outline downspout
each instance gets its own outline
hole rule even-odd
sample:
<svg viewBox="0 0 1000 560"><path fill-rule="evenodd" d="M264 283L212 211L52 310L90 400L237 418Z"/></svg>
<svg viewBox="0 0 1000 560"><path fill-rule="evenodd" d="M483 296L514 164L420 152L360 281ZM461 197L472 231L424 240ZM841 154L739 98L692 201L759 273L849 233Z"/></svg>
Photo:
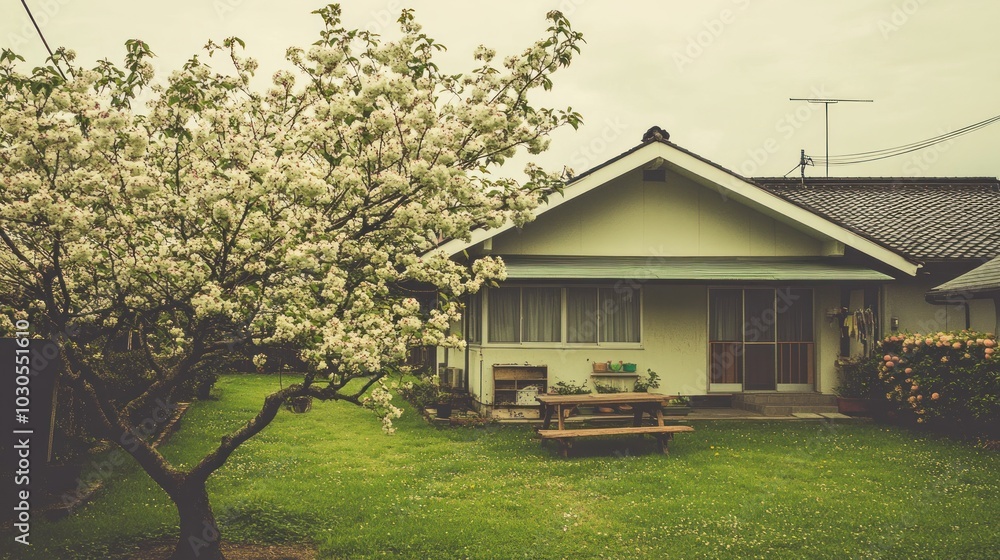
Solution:
<svg viewBox="0 0 1000 560"><path fill-rule="evenodd" d="M994 295L993 299L995 307L995 325L994 334L1000 335L1000 292L999 294Z"/></svg>

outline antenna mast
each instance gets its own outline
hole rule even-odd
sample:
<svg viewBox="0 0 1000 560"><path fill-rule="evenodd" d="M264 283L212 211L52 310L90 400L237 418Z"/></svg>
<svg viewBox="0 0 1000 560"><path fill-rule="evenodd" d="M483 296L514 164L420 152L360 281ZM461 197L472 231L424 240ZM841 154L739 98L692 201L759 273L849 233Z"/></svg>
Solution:
<svg viewBox="0 0 1000 560"><path fill-rule="evenodd" d="M820 103L824 104L825 110L825 117L826 125L825 129L826 141L826 176L829 177L829 105L841 102L861 102L870 103L874 100L866 99L837 99L815 98L788 98L792 101L805 101L809 103Z"/></svg>

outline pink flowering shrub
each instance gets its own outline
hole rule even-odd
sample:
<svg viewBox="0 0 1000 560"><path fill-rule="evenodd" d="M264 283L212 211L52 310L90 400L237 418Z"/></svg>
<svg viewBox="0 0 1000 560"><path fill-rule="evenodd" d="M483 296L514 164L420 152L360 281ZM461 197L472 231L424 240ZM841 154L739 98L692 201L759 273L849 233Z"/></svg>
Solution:
<svg viewBox="0 0 1000 560"><path fill-rule="evenodd" d="M878 377L886 386L885 396L898 410L913 415L918 423L965 432L969 435L984 433L997 433L1000 422L1000 359L996 335L963 330L955 332L941 332L929 334L905 333L886 337L879 345Z"/></svg>

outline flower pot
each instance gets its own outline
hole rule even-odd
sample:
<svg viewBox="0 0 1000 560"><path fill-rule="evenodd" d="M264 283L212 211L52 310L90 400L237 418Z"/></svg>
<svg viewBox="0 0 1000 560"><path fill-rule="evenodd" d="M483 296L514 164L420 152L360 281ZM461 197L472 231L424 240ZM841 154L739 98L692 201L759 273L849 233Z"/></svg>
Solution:
<svg viewBox="0 0 1000 560"><path fill-rule="evenodd" d="M619 363L613 363L609 364L610 370L617 373L622 371L623 365L620 361Z"/></svg>
<svg viewBox="0 0 1000 560"><path fill-rule="evenodd" d="M286 405L291 412L296 413L304 413L311 410L311 402L312 398L309 396L300 396L288 399Z"/></svg>
<svg viewBox="0 0 1000 560"><path fill-rule="evenodd" d="M598 373L603 372L608 372L608 362L593 362L593 371Z"/></svg>
<svg viewBox="0 0 1000 560"><path fill-rule="evenodd" d="M633 411L633 407L630 405L619 405L618 407L617 405L617 410L622 413L629 413Z"/></svg>
<svg viewBox="0 0 1000 560"><path fill-rule="evenodd" d="M611 407L599 406L595 408L597 412L603 414L609 414L615 412L614 408Z"/></svg>
<svg viewBox="0 0 1000 560"><path fill-rule="evenodd" d="M872 400L864 398L837 397L838 411L843 414L870 415L873 411Z"/></svg>
<svg viewBox="0 0 1000 560"><path fill-rule="evenodd" d="M436 417L444 419L450 418L452 411L452 403L438 403L436 410Z"/></svg>
<svg viewBox="0 0 1000 560"><path fill-rule="evenodd" d="M627 373L632 373L636 372L637 367L635 363L625 363L623 366L623 371Z"/></svg>

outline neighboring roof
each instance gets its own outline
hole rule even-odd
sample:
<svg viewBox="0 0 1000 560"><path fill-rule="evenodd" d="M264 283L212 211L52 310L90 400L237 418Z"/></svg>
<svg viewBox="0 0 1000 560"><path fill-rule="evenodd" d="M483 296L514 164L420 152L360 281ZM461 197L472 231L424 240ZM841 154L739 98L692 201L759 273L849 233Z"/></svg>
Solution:
<svg viewBox="0 0 1000 560"><path fill-rule="evenodd" d="M650 140L570 180L561 194L554 194L532 212L536 218L544 213L642 166L658 160L673 170L707 187L718 190L723 196L734 199L768 215L779 216L785 221L816 233L821 237L835 240L906 274L915 275L919 265L914 261L858 232L819 214L807 207L790 201L731 171L665 140ZM513 222L509 221L499 227L471 231L469 240L455 239L445 242L435 250L455 255L474 245L515 227Z"/></svg>
<svg viewBox="0 0 1000 560"><path fill-rule="evenodd" d="M1000 255L1000 181L995 178L806 178L804 186L800 178L754 178L755 182L770 192L843 226L912 260L967 259L985 259Z"/></svg>
<svg viewBox="0 0 1000 560"><path fill-rule="evenodd" d="M928 292L928 298L937 299L973 298L977 295L986 294L1000 295L1000 257L997 257L978 267L952 280L934 288Z"/></svg>
<svg viewBox="0 0 1000 560"><path fill-rule="evenodd" d="M656 280L749 281L890 281L892 277L867 268L823 261L796 261L776 259L745 258L637 257L597 257L505 256L504 261L508 279L583 279L587 280L610 279Z"/></svg>

